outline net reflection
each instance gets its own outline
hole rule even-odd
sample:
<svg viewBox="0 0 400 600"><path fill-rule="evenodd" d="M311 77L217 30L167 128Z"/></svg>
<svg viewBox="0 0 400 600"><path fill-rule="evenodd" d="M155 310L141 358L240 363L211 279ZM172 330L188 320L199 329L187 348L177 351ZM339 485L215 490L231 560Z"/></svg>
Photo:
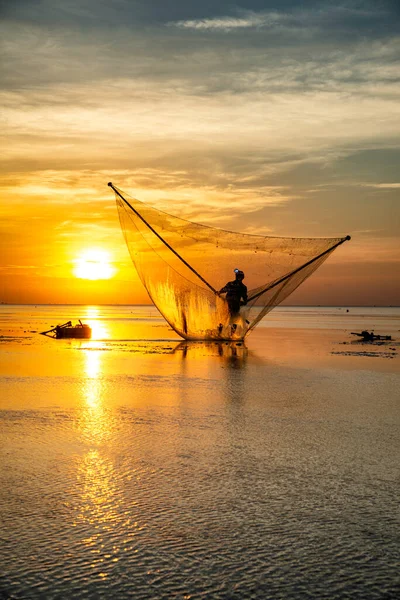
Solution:
<svg viewBox="0 0 400 600"><path fill-rule="evenodd" d="M243 342L187 342L185 341L180 343L173 349L173 353L181 356L182 360L189 358L213 357L222 359L230 368L237 369L241 369L245 367L248 355L248 349Z"/></svg>

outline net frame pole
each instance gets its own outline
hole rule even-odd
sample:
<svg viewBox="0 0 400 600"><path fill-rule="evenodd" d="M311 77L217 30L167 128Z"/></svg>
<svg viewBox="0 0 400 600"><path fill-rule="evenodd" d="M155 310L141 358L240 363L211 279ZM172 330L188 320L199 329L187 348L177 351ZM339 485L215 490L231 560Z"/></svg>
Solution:
<svg viewBox="0 0 400 600"><path fill-rule="evenodd" d="M167 241L163 239L145 219L141 216L139 212L135 210L131 204L127 201L113 184L109 181L108 186L112 188L114 191L126 204L141 220L152 232L180 261L187 267L216 295L218 295L218 293L193 267L177 252L170 245Z"/></svg>
<svg viewBox="0 0 400 600"><path fill-rule="evenodd" d="M314 258L310 260L290 273L284 276L270 285L260 292L259 292L248 298L247 303L259 297L263 294L291 277L319 259L333 250L346 241L350 240L352 236L348 235L347 236Z"/></svg>

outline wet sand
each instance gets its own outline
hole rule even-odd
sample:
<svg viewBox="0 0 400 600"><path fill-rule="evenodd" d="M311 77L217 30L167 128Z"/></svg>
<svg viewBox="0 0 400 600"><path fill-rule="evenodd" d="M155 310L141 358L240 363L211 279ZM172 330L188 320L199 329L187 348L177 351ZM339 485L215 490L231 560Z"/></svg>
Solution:
<svg viewBox="0 0 400 600"><path fill-rule="evenodd" d="M348 319L343 309L278 311L242 344L206 344L181 342L151 308L142 307L85 308L3 307L0 317L1 500L2 528L0 593L6 598L116 597L155 598L395 598L399 589L399 523L398 514L400 447L398 309L370 312L358 308ZM92 321L94 336L91 341L52 340L31 332L43 330L63 316ZM374 328L395 338L382 344L363 344L349 332Z"/></svg>

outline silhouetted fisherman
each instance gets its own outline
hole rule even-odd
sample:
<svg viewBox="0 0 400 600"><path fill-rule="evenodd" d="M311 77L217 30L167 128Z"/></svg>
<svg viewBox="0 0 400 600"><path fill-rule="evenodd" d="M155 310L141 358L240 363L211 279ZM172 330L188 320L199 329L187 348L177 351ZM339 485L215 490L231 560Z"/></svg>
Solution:
<svg viewBox="0 0 400 600"><path fill-rule="evenodd" d="M238 269L234 269L236 277L234 281L229 282L219 291L219 295L220 294L226 293L226 300L229 308L230 316L236 316L240 311L240 307L247 304L247 287L243 283L244 275L243 271Z"/></svg>

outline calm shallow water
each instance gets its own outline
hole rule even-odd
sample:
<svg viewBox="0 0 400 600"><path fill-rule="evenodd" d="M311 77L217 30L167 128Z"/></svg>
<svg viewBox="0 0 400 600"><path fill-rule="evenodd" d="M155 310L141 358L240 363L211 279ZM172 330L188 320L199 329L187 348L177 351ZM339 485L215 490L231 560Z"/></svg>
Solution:
<svg viewBox="0 0 400 600"><path fill-rule="evenodd" d="M399 309L350 309L350 323L344 309L284 309L274 312L247 344L182 344L151 307L4 307L0 309L1 361L0 373L1 493L0 598L33 598L294 598L397 598L400 590L399 479L399 373L397 359L356 357L330 356L332 331L364 327L394 334L399 328ZM69 319L92 322L94 334L92 341L55 341L33 333ZM310 338L278 330L285 324L295 329L309 328ZM317 343L312 327L322 331ZM278 334L271 338L269 328L277 328Z"/></svg>

